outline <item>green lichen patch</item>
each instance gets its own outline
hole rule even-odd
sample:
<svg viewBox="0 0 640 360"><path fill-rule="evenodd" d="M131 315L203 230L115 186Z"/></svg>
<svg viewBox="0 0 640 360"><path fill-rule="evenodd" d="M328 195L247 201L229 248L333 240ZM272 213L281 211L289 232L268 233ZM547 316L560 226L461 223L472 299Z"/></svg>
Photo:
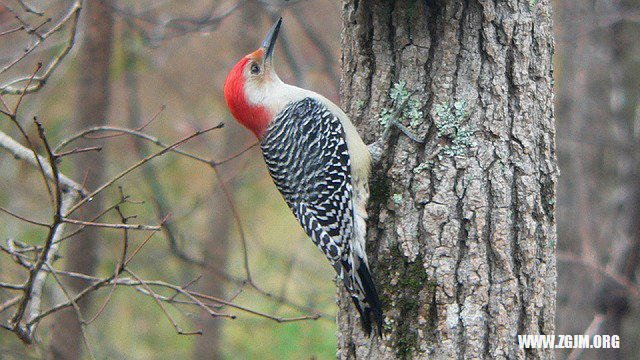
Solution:
<svg viewBox="0 0 640 360"><path fill-rule="evenodd" d="M437 135L445 141L438 156L441 160L443 155L449 157L461 157L466 156L468 149L477 146L477 144L473 137L473 131L464 122L468 118L467 103L463 99L462 101L456 101L452 106L447 102L435 106L436 114L437 117L435 123L437 130Z"/></svg>
<svg viewBox="0 0 640 360"><path fill-rule="evenodd" d="M394 84L390 92L389 96L393 101L394 106L390 109L388 108L384 108L379 119L380 124L386 127L390 125L394 116L398 116L397 113L400 112L400 119L394 119L399 122L403 119L408 120L411 126L417 126L423 121L423 113L421 110L421 104L418 100L410 98L412 95L406 88L406 82L402 80ZM403 107L402 109L398 108L401 106Z"/></svg>
<svg viewBox="0 0 640 360"><path fill-rule="evenodd" d="M418 174L425 170L429 169L429 168L433 167L433 162L431 161L427 161L420 164L413 169L413 173L416 174Z"/></svg>
<svg viewBox="0 0 640 360"><path fill-rule="evenodd" d="M419 319L426 319L428 326L432 329L435 325L435 306L431 303L435 289L435 283L430 280L425 270L422 256L418 255L414 261L409 261L399 248L396 246L391 248L390 253L380 259L377 272L383 274L388 274L384 281L380 281L380 296L383 309L393 320L390 326L384 328L389 332L397 357L401 359L410 359L419 351L418 327L422 326L423 333L431 333L430 329L424 329L424 323L419 323Z"/></svg>

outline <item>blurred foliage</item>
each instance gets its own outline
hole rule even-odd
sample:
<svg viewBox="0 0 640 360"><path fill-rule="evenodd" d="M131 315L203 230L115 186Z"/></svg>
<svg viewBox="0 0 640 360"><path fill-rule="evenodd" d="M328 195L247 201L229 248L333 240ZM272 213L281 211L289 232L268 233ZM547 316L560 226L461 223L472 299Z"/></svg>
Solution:
<svg viewBox="0 0 640 360"><path fill-rule="evenodd" d="M147 122L164 104L167 108L143 131L168 144L199 130L224 121L225 127L192 140L181 148L195 154L218 160L244 149L256 141L248 131L240 130L226 108L222 94L222 86L228 70L252 48L239 48L238 41L242 36L256 48L271 24L271 16L264 8L251 32L243 31L245 13L239 9L223 20L219 28L201 32L185 32L154 43L145 37L155 29L147 21L116 13L116 33L112 63L112 96L108 126L131 127L128 117L129 96L124 74L133 70L138 80L142 123ZM280 323L230 308L216 310L236 315L236 320L223 319L221 334L203 333L202 337L221 337L220 353L224 359L253 358L335 358L335 295L334 272L319 251L304 234L270 180L258 148L253 149L218 168L224 181L236 181L234 199L247 239L252 277L257 286L294 304L316 309L330 318L287 323ZM88 327L89 339L96 358L157 359L191 358L197 336L179 336L152 298L129 287L118 287L100 317ZM146 166L153 166L171 211L170 218L176 226L180 249L193 258L200 259L206 242L212 240L210 197L222 191L212 170L206 165L176 154L167 154ZM281 9L286 20L284 29L307 86L337 101L337 85L317 50L290 14L297 11L330 47L332 59L339 59L339 5L328 2L302 2ZM37 115L45 125L50 142L55 146L76 131L72 123L78 66L73 51L41 91L25 97L19 118L33 139L38 139L30 118ZM50 222L51 211L41 177L33 168L16 161L2 152L0 156L0 206L39 221ZM217 276L215 271L185 262L170 251L167 239L163 234L156 234L135 258L130 268L144 279L186 284L198 276ZM136 215L135 223L156 224L164 214L156 214L153 200L155 196L139 168L99 195L106 207L119 201L118 185L137 203L122 206L124 215ZM117 6L135 15L149 9L148 15L158 19L187 17L196 18L208 11L212 3L224 7L232 3L202 1L184 2L116 2ZM233 303L275 316L292 317L311 315L263 295L247 284L225 281L226 299L239 293ZM95 155L107 159L109 178L141 159L130 136L123 135L93 140L103 150ZM2 329L0 340L2 358L39 358L53 331L65 331L54 326L49 317L41 323L38 332L41 345L26 347L12 334ZM31 244L42 244L46 230L22 222L5 214L0 214L0 242L10 238ZM122 231L102 230L99 240L100 252L97 277L113 273L122 246ZM241 243L236 222L230 221L231 236L225 273L241 281L245 276ZM198 307L167 304L167 309L185 331L197 330L195 319L208 317ZM34 63L52 55L64 40L62 35L52 39L49 45L18 64L9 76L29 72ZM1 281L19 283L24 280L25 273L3 252L0 256ZM43 310L66 299L50 276L46 281ZM279 47L276 54L277 68L283 80L294 83L292 66ZM106 299L110 287L94 292L92 310L84 316L90 319ZM7 49L23 46L24 36L0 38L0 48ZM147 237L149 233L130 232L129 253ZM41 10L54 14L65 5L52 0L38 5ZM61 172L71 175L75 169L73 155L60 162ZM0 129L18 140L22 140L14 127L2 118ZM112 212L99 221L120 223L119 217ZM66 248L62 245L57 268L63 268ZM0 291L0 303L9 299L13 293ZM159 147L145 142L146 153L157 151ZM231 211L228 203L215 204L225 211ZM336 61L329 67L335 75L339 70ZM160 295L173 296L170 292L156 289ZM7 50L1 61L10 58L11 51ZM192 288L208 293L196 283ZM0 315L4 323L10 310ZM225 136L236 136L233 142L225 140ZM234 144L232 149L221 148L225 144ZM75 216L83 218L81 210Z"/></svg>

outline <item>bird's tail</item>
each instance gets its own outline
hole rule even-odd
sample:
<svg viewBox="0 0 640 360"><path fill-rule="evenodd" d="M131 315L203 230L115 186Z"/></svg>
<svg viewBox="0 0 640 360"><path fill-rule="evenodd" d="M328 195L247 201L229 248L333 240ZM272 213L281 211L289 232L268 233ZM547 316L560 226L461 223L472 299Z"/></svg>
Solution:
<svg viewBox="0 0 640 360"><path fill-rule="evenodd" d="M369 270L367 262L363 259L356 255L357 259L354 265L355 268L353 274L352 282L354 289L351 296L356 308L360 314L363 329L369 337L371 333L372 325L375 326L375 333L380 337L382 333L383 315L381 306L377 291Z"/></svg>

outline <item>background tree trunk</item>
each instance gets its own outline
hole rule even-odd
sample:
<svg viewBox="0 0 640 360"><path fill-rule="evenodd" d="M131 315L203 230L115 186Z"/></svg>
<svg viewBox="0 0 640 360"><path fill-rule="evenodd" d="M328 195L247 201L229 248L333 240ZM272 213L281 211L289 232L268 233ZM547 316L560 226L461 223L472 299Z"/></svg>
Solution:
<svg viewBox="0 0 640 360"><path fill-rule="evenodd" d="M110 83L109 79L113 33L113 18L107 1L89 1L85 4L86 10L85 22L86 26L84 38L78 54L78 88L75 118L75 125L79 130L105 124L110 100ZM50 349L50 357L54 359L74 360L81 358L83 344L80 325L74 310L69 308L58 313L54 321ZM66 270L86 274L93 274L96 268L99 233L99 228L88 226L78 236L67 242L64 261ZM86 154L75 155L78 172L75 178L86 179L84 185L89 189L94 189L102 184L104 169L102 158L91 152ZM83 219L91 219L101 208L100 199L96 198L81 209L77 214ZM66 282L68 289L75 292L81 290L88 284L84 281L71 279ZM84 314L89 307L89 296L78 303ZM83 146L82 142L77 142L79 147Z"/></svg>
<svg viewBox="0 0 640 360"><path fill-rule="evenodd" d="M529 1L368 1L344 1L343 6L342 105L369 144L380 138L381 127L378 120L397 106L391 98L402 99L415 91L400 120L427 142L421 145L402 135L394 134L380 166L376 166L372 175L368 234L369 254L386 318L384 339L372 342L362 334L358 317L343 289L340 293L338 323L338 358L344 358L553 358L553 351L518 348L517 334L554 334L556 279L555 244L555 198L557 174L553 110L551 6L549 0Z"/></svg>
<svg viewBox="0 0 640 360"><path fill-rule="evenodd" d="M640 137L639 124L640 64L638 60L640 49L637 38L640 25L634 18L640 4L639 0L610 0L591 2L572 1L556 3L557 35L561 49L556 60L561 67L556 105L558 118L570 120L560 122L558 127L563 177L559 184L560 200L558 234L562 241L558 249L559 269L558 288L558 334L615 334L621 337L620 349L565 349L558 352L558 356L566 356L570 359L636 359L640 343L640 321L635 292L636 273L639 266L640 236Z"/></svg>
<svg viewBox="0 0 640 360"><path fill-rule="evenodd" d="M209 201L211 211L210 233L205 239L203 259L206 267L214 269L216 271L208 271L199 282L201 291L204 293L223 298L225 297L224 283L220 274L225 272L236 224L227 203L221 184L214 177L215 189ZM197 323L204 335L197 338L193 354L193 360L203 359L216 360L222 358L222 329L225 319L213 318L206 312L200 311ZM262 12L259 4L255 1L249 0L244 5L242 11L242 28L246 30L235 35L236 49L232 54L235 58L239 58L255 49L257 44L262 40L259 38ZM243 142L247 135L239 126L230 126L225 129L225 139L215 152L221 160L237 152ZM225 184L231 194L236 194L238 179L231 179ZM221 178L225 178L223 172Z"/></svg>

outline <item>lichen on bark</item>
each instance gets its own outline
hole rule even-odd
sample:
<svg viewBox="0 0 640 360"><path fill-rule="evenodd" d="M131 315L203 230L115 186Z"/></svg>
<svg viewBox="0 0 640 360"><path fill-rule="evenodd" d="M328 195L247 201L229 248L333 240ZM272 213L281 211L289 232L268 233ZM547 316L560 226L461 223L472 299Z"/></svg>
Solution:
<svg viewBox="0 0 640 360"><path fill-rule="evenodd" d="M555 129L552 104L552 39L550 1L511 0L498 2L486 0L452 1L343 1L342 105L368 144L377 140L383 130L379 120L395 106L392 94L400 83L421 107L422 121L403 121L426 142L421 145L399 133L392 136L381 163L372 172L368 228L369 257L385 313L385 333L382 339L367 339L359 328L357 316L344 292L340 290L338 322L338 357L375 359L398 358L552 358L550 350L522 350L517 345L517 334L551 334L554 330L555 294L555 194L556 182Z"/></svg>

